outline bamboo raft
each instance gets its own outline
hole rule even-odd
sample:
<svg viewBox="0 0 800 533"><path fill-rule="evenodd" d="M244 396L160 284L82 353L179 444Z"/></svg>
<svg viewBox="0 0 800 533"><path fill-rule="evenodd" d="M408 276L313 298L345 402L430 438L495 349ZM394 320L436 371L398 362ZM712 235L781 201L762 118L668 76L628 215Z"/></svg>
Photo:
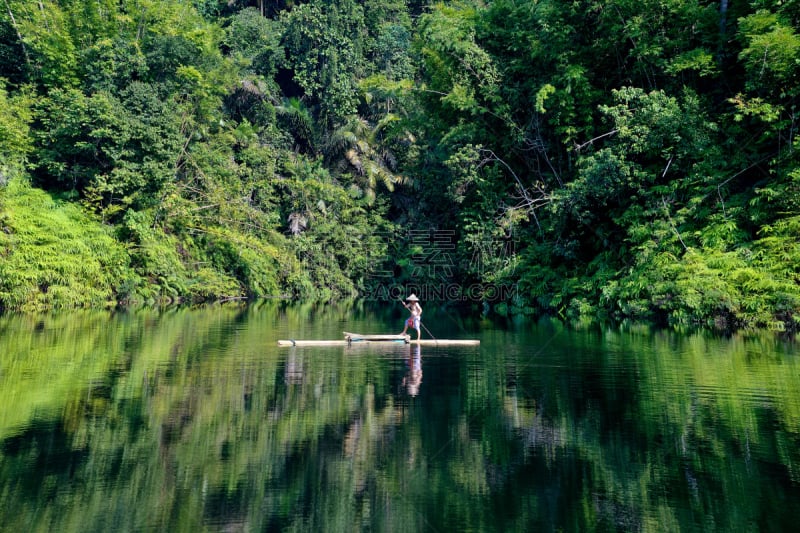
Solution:
<svg viewBox="0 0 800 533"><path fill-rule="evenodd" d="M278 346L350 346L354 345L407 344L436 346L453 345L451 346L466 345L480 345L480 340L462 339L420 339L422 340L411 339L410 335L365 335L348 332L344 332L344 340L297 340L291 339L278 341Z"/></svg>

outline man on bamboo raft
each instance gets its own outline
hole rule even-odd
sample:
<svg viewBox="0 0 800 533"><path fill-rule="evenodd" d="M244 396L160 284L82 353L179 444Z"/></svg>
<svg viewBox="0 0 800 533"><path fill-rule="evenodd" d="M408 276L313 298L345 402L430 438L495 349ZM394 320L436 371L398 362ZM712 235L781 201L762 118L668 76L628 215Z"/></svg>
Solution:
<svg viewBox="0 0 800 533"><path fill-rule="evenodd" d="M413 293L405 299L408 303L402 303L410 311L410 317L405 322L404 328L401 335L406 335L407 329L410 327L416 330L417 334L417 340L420 340L421 334L421 319L422 309L419 303L419 298Z"/></svg>

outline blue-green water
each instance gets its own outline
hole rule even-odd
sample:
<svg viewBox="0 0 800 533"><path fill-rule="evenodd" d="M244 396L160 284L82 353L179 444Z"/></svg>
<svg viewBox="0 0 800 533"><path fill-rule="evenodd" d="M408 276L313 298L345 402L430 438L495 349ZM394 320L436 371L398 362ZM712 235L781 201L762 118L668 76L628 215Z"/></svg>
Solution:
<svg viewBox="0 0 800 533"><path fill-rule="evenodd" d="M800 514L800 359L797 342L767 333L720 337L606 328L576 332L553 322L499 324L426 305L426 325L437 338L480 338L480 347L417 347L413 346L278 348L277 339L339 339L343 330L374 334L402 330L402 308L267 303L124 313L74 312L32 317L0 316L0 528L4 531L554 531L795 531Z"/></svg>

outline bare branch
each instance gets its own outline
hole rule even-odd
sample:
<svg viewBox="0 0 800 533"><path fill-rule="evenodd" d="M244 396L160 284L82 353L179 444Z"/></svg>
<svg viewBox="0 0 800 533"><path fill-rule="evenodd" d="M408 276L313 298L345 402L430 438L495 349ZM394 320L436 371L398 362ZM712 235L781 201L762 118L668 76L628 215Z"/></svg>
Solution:
<svg viewBox="0 0 800 533"><path fill-rule="evenodd" d="M579 152L588 145L592 144L596 141L603 138L616 134L620 130L615 129L594 138L580 145L575 145L575 152Z"/></svg>
<svg viewBox="0 0 800 533"><path fill-rule="evenodd" d="M673 156L675 155L671 156L663 172L661 177L664 178L673 161L675 156Z"/></svg>
<svg viewBox="0 0 800 533"><path fill-rule="evenodd" d="M773 154L770 154L752 164L736 173L722 182L718 184L716 188L718 197L722 206L723 216L727 216L725 210L725 205L721 190L724 185L725 185L740 175L757 166L773 156Z"/></svg>
<svg viewBox="0 0 800 533"><path fill-rule="evenodd" d="M544 189L540 181L530 187L526 187L510 165L500 158L491 149L481 149L480 152L490 155L481 161L478 166L481 167L490 162L494 161L499 163L504 166L513 177L516 182L518 190L521 196L522 202L515 208L526 208L529 213L532 214L537 225L541 230L541 226L535 213L536 209L550 202L551 198ZM529 189L536 192L537 196L531 195Z"/></svg>
<svg viewBox="0 0 800 533"><path fill-rule="evenodd" d="M674 233L675 233L684 249L684 251L688 251L688 248L683 240L674 223L672 219L670 214L668 204L667 206L666 198L662 196L662 202L670 225Z"/></svg>
<svg viewBox="0 0 800 533"><path fill-rule="evenodd" d="M198 211L217 207L221 204L215 203L217 204L212 204L194 207L189 211Z"/></svg>

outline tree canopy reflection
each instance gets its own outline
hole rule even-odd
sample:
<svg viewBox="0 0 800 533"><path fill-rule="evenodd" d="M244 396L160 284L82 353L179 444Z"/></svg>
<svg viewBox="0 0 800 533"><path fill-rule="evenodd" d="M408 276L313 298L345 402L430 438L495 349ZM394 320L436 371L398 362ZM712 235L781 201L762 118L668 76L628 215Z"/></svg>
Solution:
<svg viewBox="0 0 800 533"><path fill-rule="evenodd" d="M533 528L654 530L710 527L720 529L791 527L793 513L783 502L799 496L800 369L793 342L755 333L725 339L665 332L569 331L549 322L515 332L484 325L481 348L445 349L402 345L382 348L277 348L274 341L289 331L306 338L331 336L353 321L365 330L391 327L397 313L350 302L332 306L267 303L256 305L218 305L204 308L0 317L0 517L9 530L189 529L276 530L529 530Z"/></svg>

